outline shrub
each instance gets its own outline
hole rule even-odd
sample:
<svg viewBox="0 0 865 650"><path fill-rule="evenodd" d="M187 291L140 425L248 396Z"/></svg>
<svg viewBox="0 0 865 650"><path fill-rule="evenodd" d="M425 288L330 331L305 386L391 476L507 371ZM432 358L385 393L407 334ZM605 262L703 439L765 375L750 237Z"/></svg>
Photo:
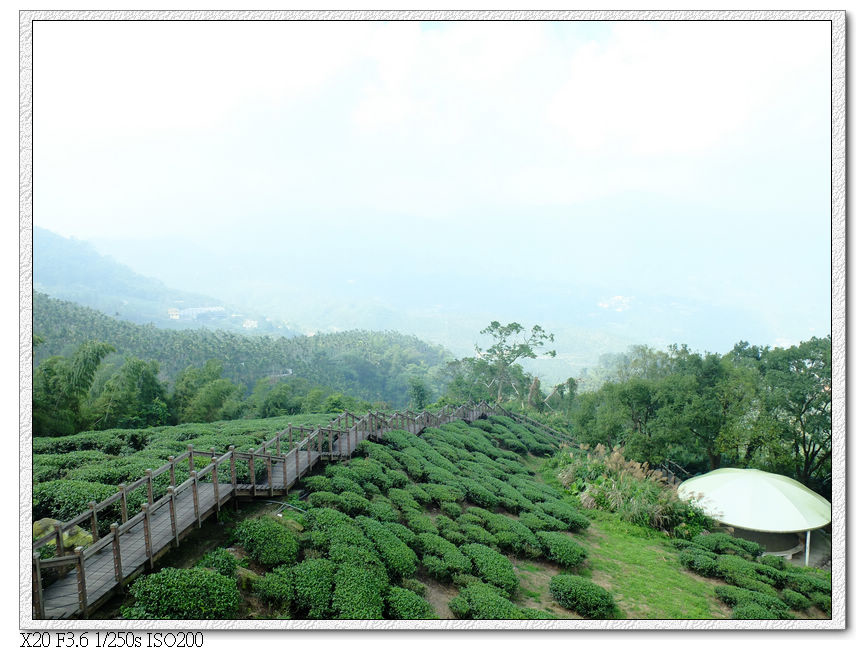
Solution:
<svg viewBox="0 0 865 650"><path fill-rule="evenodd" d="M464 523L459 526L467 542L472 543L478 543L487 546L495 546L497 543L495 536L480 526L473 524Z"/></svg>
<svg viewBox="0 0 865 650"><path fill-rule="evenodd" d="M542 530L547 530L562 531L567 530L568 525L544 513L532 510L521 512L518 520L535 533Z"/></svg>
<svg viewBox="0 0 865 650"><path fill-rule="evenodd" d="M440 508L443 513L448 516L454 519L458 517L462 514L462 507L458 503L446 501L440 504Z"/></svg>
<svg viewBox="0 0 865 650"><path fill-rule="evenodd" d="M438 532L437 528L431 519L427 515L417 511L409 510L405 515L405 524L408 529L418 534L425 533L430 533L434 534Z"/></svg>
<svg viewBox="0 0 865 650"><path fill-rule="evenodd" d="M407 578L402 581L402 586L407 589L413 592L422 597L426 595L427 589L426 585L421 581L414 578Z"/></svg>
<svg viewBox="0 0 865 650"><path fill-rule="evenodd" d="M560 574L553 577L550 582L550 593L557 602L567 609L574 610L585 618L596 619L608 619L614 617L616 610L614 599L608 591L586 579L575 575Z"/></svg>
<svg viewBox="0 0 865 650"><path fill-rule="evenodd" d="M199 561L196 566L203 568L213 569L222 575L233 578L235 577L238 564L237 559L226 549L220 548L212 551L204 555Z"/></svg>
<svg viewBox="0 0 865 650"><path fill-rule="evenodd" d="M47 517L64 522L74 518L89 508L89 501L101 502L117 492L116 487L82 481L60 479L35 485L33 489L33 519L37 520ZM117 516L107 522L119 521L121 517ZM99 518L108 519L102 511Z"/></svg>
<svg viewBox="0 0 865 650"><path fill-rule="evenodd" d="M187 569L165 568L157 573L144 576L133 582L129 589L129 593L134 599L134 606L121 608L122 617L129 619L228 619L237 615L240 603L240 595L235 581L216 572L200 568Z"/></svg>
<svg viewBox="0 0 865 650"><path fill-rule="evenodd" d="M61 478L69 470L86 465L110 461L111 457L98 450L86 450L82 451L71 451L66 453L52 454L33 454L33 480L34 484Z"/></svg>
<svg viewBox="0 0 865 650"><path fill-rule="evenodd" d="M540 540L544 548L547 558L554 561L561 566L567 568L576 566L584 561L586 557L586 552L582 547L569 537L562 533L541 531L537 535L538 539Z"/></svg>
<svg viewBox="0 0 865 650"><path fill-rule="evenodd" d="M508 558L487 546L475 543L465 545L459 548L465 555L470 558L476 575L486 582L499 587L512 596L519 585L519 581Z"/></svg>
<svg viewBox="0 0 865 650"><path fill-rule="evenodd" d="M338 475L331 478L331 483L333 487L332 492L339 493L349 492L364 497L365 495L365 490L360 484L346 476Z"/></svg>
<svg viewBox="0 0 865 650"><path fill-rule="evenodd" d="M344 499L339 495L332 492L321 491L311 493L308 498L309 505L314 508L330 508L346 512L348 507Z"/></svg>
<svg viewBox="0 0 865 650"><path fill-rule="evenodd" d="M418 534L417 543L419 552L423 555L423 564L437 579L449 581L455 573L470 572L472 568L472 562L452 543L437 535L428 533Z"/></svg>
<svg viewBox="0 0 865 650"><path fill-rule="evenodd" d="M420 596L414 592L410 590L392 585L389 590L387 596L388 611L391 618L403 620L436 619L434 612L430 604Z"/></svg>
<svg viewBox="0 0 865 650"><path fill-rule="evenodd" d="M831 616L831 596L826 594L820 593L814 593L811 598L812 602L816 606L829 616Z"/></svg>
<svg viewBox="0 0 865 650"><path fill-rule="evenodd" d="M368 510L370 516L380 521L387 522L398 522L400 518L400 513L394 508L389 500L382 496L372 498Z"/></svg>
<svg viewBox="0 0 865 650"><path fill-rule="evenodd" d="M403 541L381 523L366 517L358 517L357 520L368 537L373 541L380 556L391 575L398 577L407 577L416 573L418 559L414 551Z"/></svg>
<svg viewBox="0 0 865 650"><path fill-rule="evenodd" d="M759 558L760 563L766 565L779 571L786 571L790 564L785 558L779 556L765 555Z"/></svg>
<svg viewBox="0 0 865 650"><path fill-rule="evenodd" d="M432 499L430 495L422 488L416 484L410 484L405 487L405 490L420 504L424 505L429 504Z"/></svg>
<svg viewBox="0 0 865 650"><path fill-rule="evenodd" d="M386 528L409 546L413 548L416 542L416 534L401 524L394 522L383 522L383 524Z"/></svg>
<svg viewBox="0 0 865 650"><path fill-rule="evenodd" d="M799 592L813 600L815 595L820 594L831 595L831 585L829 581L822 579L818 576L813 574L788 571L785 577L784 582L785 586Z"/></svg>
<svg viewBox="0 0 865 650"><path fill-rule="evenodd" d="M708 577L714 577L718 575L718 565L717 560L718 556L700 547L690 547L681 551L679 558L682 565L700 575Z"/></svg>
<svg viewBox="0 0 865 650"><path fill-rule="evenodd" d="M522 610L504 597L499 590L492 586L480 582L468 585L460 590L459 596L449 602L450 610L459 618L469 618L477 620L504 619L522 619L527 618Z"/></svg>
<svg viewBox="0 0 865 650"><path fill-rule="evenodd" d="M565 502L560 500L549 499L539 504L540 508L547 514L567 524L570 531L577 532L582 531L589 527L590 521L583 515L577 511L575 507L570 505Z"/></svg>
<svg viewBox="0 0 865 650"><path fill-rule="evenodd" d="M334 586L334 576L336 572L336 565L329 559L318 558L306 560L292 567L293 595L295 608L312 619L326 619L331 617L332 613L331 603Z"/></svg>
<svg viewBox="0 0 865 650"><path fill-rule="evenodd" d="M253 592L266 604L280 608L285 608L289 606L293 598L293 576L292 569L287 566L278 566L272 571L259 578L253 585Z"/></svg>
<svg viewBox="0 0 865 650"><path fill-rule="evenodd" d="M254 560L263 566L274 566L280 564L291 564L296 561L300 545L296 536L285 526L275 519L270 517L261 517L254 519L247 519L240 523L235 530L235 538L247 551Z"/></svg>
<svg viewBox="0 0 865 650"><path fill-rule="evenodd" d="M788 606L777 597L729 585L723 585L715 587L715 593L721 601L733 607L735 607L741 604L754 603L772 612L775 618L791 618Z"/></svg>
<svg viewBox="0 0 865 650"><path fill-rule="evenodd" d="M307 476L302 479L303 487L311 492L334 492L333 485L330 479L325 476L317 475L312 476Z"/></svg>
<svg viewBox="0 0 865 650"><path fill-rule="evenodd" d="M733 537L725 533L713 533L704 535L697 535L691 540L694 544L718 554L731 553L747 558L755 558L762 552L763 548L757 543L742 539Z"/></svg>
<svg viewBox="0 0 865 650"><path fill-rule="evenodd" d="M807 610L811 605L811 601L803 595L791 589L783 589L781 593L781 599L789 606L793 609L800 610Z"/></svg>
<svg viewBox="0 0 865 650"><path fill-rule="evenodd" d="M366 498L361 495L351 491L345 491L339 495L343 502L345 513L353 516L368 513L371 504Z"/></svg>
<svg viewBox="0 0 865 650"><path fill-rule="evenodd" d="M463 492L451 486L432 483L426 483L420 485L429 496L432 501L437 502L440 506L448 502L455 502L460 500L465 497Z"/></svg>
<svg viewBox="0 0 865 650"><path fill-rule="evenodd" d="M737 620L757 620L776 619L777 617L771 611L760 605L754 602L745 602L733 608L731 618Z"/></svg>
<svg viewBox="0 0 865 650"><path fill-rule="evenodd" d="M421 510L421 507L408 491L398 488L391 488L388 492L388 498L405 514L411 510Z"/></svg>
<svg viewBox="0 0 865 650"><path fill-rule="evenodd" d="M340 565L335 574L334 580L333 605L336 612L337 618L357 620L382 619L384 615L384 600L382 596L382 585L370 575L363 566L350 563L345 563Z"/></svg>

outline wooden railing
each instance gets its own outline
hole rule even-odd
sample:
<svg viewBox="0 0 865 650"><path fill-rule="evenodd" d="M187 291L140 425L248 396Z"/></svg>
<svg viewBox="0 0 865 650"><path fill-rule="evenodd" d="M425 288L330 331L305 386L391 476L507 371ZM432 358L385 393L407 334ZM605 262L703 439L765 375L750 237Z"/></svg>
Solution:
<svg viewBox="0 0 865 650"><path fill-rule="evenodd" d="M190 495L193 509L192 525L200 527L204 517L217 512L230 499L239 496L274 496L275 492L287 494L290 487L322 459L337 460L350 456L361 442L370 438L379 439L388 431L401 429L417 435L426 427L436 426L459 419L470 421L496 413L519 419L525 417L484 403L443 408L437 412L407 410L393 413L371 412L361 416L346 411L325 426L307 427L290 425L259 446L243 453L232 446L219 457L214 447L206 451L188 446L186 452L178 456L169 456L168 462L131 483L118 485L116 494L98 503L91 502L87 510L68 521L55 524L52 531L33 541L33 609L35 618L46 618L42 572L46 569L59 569L68 573L75 570L78 589L78 612L86 615L89 607L85 568L87 561L112 546L114 580L111 587L122 584L129 571L124 570L121 543L122 536L141 524L143 531L146 563L152 569L157 554L168 546L179 546L181 533L191 524L179 521L176 503ZM153 540L152 520L167 510L170 523L170 539L158 549ZM65 548L63 536L77 526L90 528L93 541L85 547ZM142 489L145 496L139 512L129 513L130 493ZM42 558L39 550L52 542L56 545L55 558ZM212 490L213 503L205 512L200 502L205 490ZM117 516L106 534L99 526L106 516ZM169 476L163 492L155 480L165 474ZM210 459L204 467L196 470L196 458Z"/></svg>

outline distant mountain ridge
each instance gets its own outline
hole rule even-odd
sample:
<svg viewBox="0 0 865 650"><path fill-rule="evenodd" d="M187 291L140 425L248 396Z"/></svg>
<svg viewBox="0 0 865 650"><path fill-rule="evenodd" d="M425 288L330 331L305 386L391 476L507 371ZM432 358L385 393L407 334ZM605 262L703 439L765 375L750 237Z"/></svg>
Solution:
<svg viewBox="0 0 865 650"><path fill-rule="evenodd" d="M161 327L176 329L205 327L235 331L277 332L284 336L298 335L297 331L255 314L245 313L210 296L170 288L159 280L139 274L108 256L102 255L88 242L60 236L48 230L35 227L33 238L33 289L62 300L67 300L96 309L106 314L141 324L152 323Z"/></svg>
<svg viewBox="0 0 865 650"><path fill-rule="evenodd" d="M162 378L169 381L189 365L199 367L212 358L223 364L223 376L251 390L258 380L270 378L275 381L284 376L296 376L367 401L383 401L396 406L407 405L409 377L419 377L434 391L441 390L436 370L453 356L444 348L426 343L415 337L394 332L355 331L294 337L247 335L219 330L200 329L169 330L112 318L96 310L70 302L57 300L37 291L33 304L33 332L43 340L34 350L34 365L50 356L60 354L69 355L83 342L93 340L107 342L115 347L119 356L129 355L159 362Z"/></svg>

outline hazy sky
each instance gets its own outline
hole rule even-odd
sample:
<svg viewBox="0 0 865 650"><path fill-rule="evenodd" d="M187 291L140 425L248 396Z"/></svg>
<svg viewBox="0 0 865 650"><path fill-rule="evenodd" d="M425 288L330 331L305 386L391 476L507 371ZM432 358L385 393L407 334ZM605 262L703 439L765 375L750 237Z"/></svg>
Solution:
<svg viewBox="0 0 865 650"><path fill-rule="evenodd" d="M830 28L828 22L490 23L38 22L34 29L34 224L67 236L100 241L173 239L210 252L215 263L226 256L260 260L262 274L290 268L295 280L334 254L339 258L333 277L348 283L385 281L394 276L467 277L593 287L596 309L620 313L658 293L717 306L746 311L768 338L757 343L788 345L830 330ZM153 276L158 270L143 268L142 256L122 260ZM183 278L160 278L183 289Z"/></svg>

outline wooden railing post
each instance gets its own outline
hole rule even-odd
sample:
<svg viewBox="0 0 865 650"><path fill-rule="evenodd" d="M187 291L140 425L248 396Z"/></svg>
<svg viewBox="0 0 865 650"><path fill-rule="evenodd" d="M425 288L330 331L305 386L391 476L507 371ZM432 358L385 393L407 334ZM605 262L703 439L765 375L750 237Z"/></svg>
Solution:
<svg viewBox="0 0 865 650"><path fill-rule="evenodd" d="M150 504L145 502L142 506L142 510L144 514L143 526L144 528L145 550L146 556L148 559L151 570L154 567L151 531L151 521Z"/></svg>
<svg viewBox="0 0 865 650"><path fill-rule="evenodd" d="M200 529L201 525L201 520L199 504L198 485L198 473L194 471L192 475L193 481L192 486L193 494L193 498L194 516Z"/></svg>
<svg viewBox="0 0 865 650"><path fill-rule="evenodd" d="M277 456L281 455L280 452L280 441L282 433L283 432L278 432L276 439L276 454Z"/></svg>
<svg viewBox="0 0 865 650"><path fill-rule="evenodd" d="M62 530L62 525L59 523L55 523L53 526L55 532L56 542L56 555L59 557L64 555L65 553Z"/></svg>
<svg viewBox="0 0 865 650"><path fill-rule="evenodd" d="M125 523L128 519L128 510L126 490L126 485L122 483L118 485L118 490L121 494L120 500L121 504L121 523Z"/></svg>
<svg viewBox="0 0 865 650"><path fill-rule="evenodd" d="M307 455L307 474L310 471L312 462L311 456L312 452L310 442L312 441L310 440L312 436L311 435L306 437Z"/></svg>
<svg viewBox="0 0 865 650"><path fill-rule="evenodd" d="M147 493L148 504L152 505L154 501L153 494L153 482L152 473L153 473L151 469L146 469L145 472L146 475Z"/></svg>
<svg viewBox="0 0 865 650"><path fill-rule="evenodd" d="M319 458L322 454L322 449L323 433L320 427L318 430L318 446L317 450L319 455ZM331 433L332 435L332 429L328 429Z"/></svg>
<svg viewBox="0 0 865 650"><path fill-rule="evenodd" d="M175 458L173 455L168 457L170 465L170 486L172 487L176 486L175 465Z"/></svg>
<svg viewBox="0 0 865 650"><path fill-rule="evenodd" d="M267 450L266 458L267 468L268 491L268 495L272 497L274 493L273 487L272 464L272 455L270 450Z"/></svg>
<svg viewBox="0 0 865 650"><path fill-rule="evenodd" d="M233 495L236 491L237 487L236 460L235 453L235 447L232 445L228 447L231 454L230 459L230 473L231 477L232 489Z"/></svg>
<svg viewBox="0 0 865 650"><path fill-rule="evenodd" d="M289 484L287 472L288 458L288 453L283 456L283 479L285 494L288 495L289 488Z"/></svg>
<svg viewBox="0 0 865 650"><path fill-rule="evenodd" d="M290 450L293 446L293 435L292 426L289 422L288 426L289 442Z"/></svg>
<svg viewBox="0 0 865 650"><path fill-rule="evenodd" d="M329 448L328 446L329 452L329 458L331 461L334 459L333 448L333 429L329 428L328 432Z"/></svg>
<svg viewBox="0 0 865 650"><path fill-rule="evenodd" d="M84 553L84 548L78 545L74 550L77 560L77 582L79 607L83 618L87 618L87 599L86 586Z"/></svg>
<svg viewBox="0 0 865 650"><path fill-rule="evenodd" d="M98 525L98 521L96 509L96 502L91 500L88 504L90 510L91 516L91 530L92 534L93 542L97 541L99 538Z"/></svg>
<svg viewBox="0 0 865 650"><path fill-rule="evenodd" d="M249 468L251 487L252 497L256 496L256 481L254 459L254 449L250 447L249 451L250 455L249 464Z"/></svg>
<svg viewBox="0 0 865 650"><path fill-rule="evenodd" d="M112 547L115 578L118 584L122 584L123 580L122 564L118 526L116 523L112 523L110 527L112 538Z"/></svg>
<svg viewBox="0 0 865 650"><path fill-rule="evenodd" d="M211 461L213 463L212 476L213 488L215 500L216 513L220 511L220 496L219 491L218 472L218 468L216 463L217 457L213 454Z"/></svg>
<svg viewBox="0 0 865 650"><path fill-rule="evenodd" d="M42 585L40 559L39 552L33 553L33 615L34 619L45 619L44 603Z"/></svg>
<svg viewBox="0 0 865 650"><path fill-rule="evenodd" d="M299 453L299 446L294 448L295 460L296 472L295 476L295 480L299 480L300 476Z"/></svg>
<svg viewBox="0 0 865 650"><path fill-rule="evenodd" d="M188 444L187 449L189 456L189 472L191 477L195 470L194 455L194 447L192 444Z"/></svg>
<svg viewBox="0 0 865 650"><path fill-rule="evenodd" d="M176 510L176 496L174 487L169 486L167 489L167 493L169 496L169 509L171 528L175 548L179 546L179 534L177 525Z"/></svg>

